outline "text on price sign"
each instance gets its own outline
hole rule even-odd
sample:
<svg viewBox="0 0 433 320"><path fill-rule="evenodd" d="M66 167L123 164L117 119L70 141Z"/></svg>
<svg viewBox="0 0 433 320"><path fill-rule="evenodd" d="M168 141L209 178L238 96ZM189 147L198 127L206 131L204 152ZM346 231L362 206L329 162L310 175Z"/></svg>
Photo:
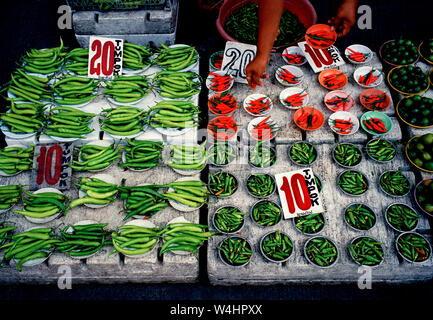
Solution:
<svg viewBox="0 0 433 320"><path fill-rule="evenodd" d="M233 76L235 81L241 83L247 83L246 76L245 68L254 58L256 53L257 47L254 45L247 44L229 41L227 41L226 46L224 52L221 70L222 71Z"/></svg>
<svg viewBox="0 0 433 320"><path fill-rule="evenodd" d="M116 39L90 36L89 43L89 52L88 77L93 78L107 78L109 79L122 74L123 52L123 39Z"/></svg>
<svg viewBox="0 0 433 320"><path fill-rule="evenodd" d="M30 190L35 190L47 187L55 188L61 190L65 190L70 188L70 183L72 172L72 170L68 164L72 161L73 151L73 143L60 143L56 144L48 144L36 145L35 148L33 162L33 167Z"/></svg>
<svg viewBox="0 0 433 320"><path fill-rule="evenodd" d="M335 46L331 46L325 49L320 49L312 48L306 41L298 43L298 45L303 52L309 64L312 68L315 73L322 71L326 69L334 68L345 64L345 62L341 56L338 50Z"/></svg>
<svg viewBox="0 0 433 320"><path fill-rule="evenodd" d="M313 213L320 213L324 211L324 209L314 174L311 168L307 168L275 175L278 191L283 212L284 219L294 218L294 217L306 215Z"/></svg>

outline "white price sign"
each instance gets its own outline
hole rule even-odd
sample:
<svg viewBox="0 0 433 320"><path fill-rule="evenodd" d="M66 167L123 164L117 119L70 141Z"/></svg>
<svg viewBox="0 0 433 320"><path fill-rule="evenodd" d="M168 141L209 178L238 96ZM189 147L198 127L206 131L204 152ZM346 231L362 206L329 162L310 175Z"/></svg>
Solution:
<svg viewBox="0 0 433 320"><path fill-rule="evenodd" d="M345 62L341 56L338 49L334 46L330 46L329 48L324 49L320 49L312 48L306 41L298 43L298 45L303 52L309 64L312 68L315 73L322 71L326 69L335 68L345 64Z"/></svg>
<svg viewBox="0 0 433 320"><path fill-rule="evenodd" d="M123 52L123 40L121 39L106 38L93 36L90 36L89 43L89 52L88 77L93 78L107 78L109 79L122 74Z"/></svg>
<svg viewBox="0 0 433 320"><path fill-rule="evenodd" d="M254 45L246 44L237 42L227 41L225 47L221 70L222 71L233 76L236 82L243 83L247 84L245 69L248 64L253 60L256 54L257 47Z"/></svg>
<svg viewBox="0 0 433 320"><path fill-rule="evenodd" d="M278 191L283 212L284 219L295 218L293 217L302 216L314 213L319 213L324 212L324 209L317 185L314 176L314 174L311 168L299 169L301 170L292 171L275 175Z"/></svg>

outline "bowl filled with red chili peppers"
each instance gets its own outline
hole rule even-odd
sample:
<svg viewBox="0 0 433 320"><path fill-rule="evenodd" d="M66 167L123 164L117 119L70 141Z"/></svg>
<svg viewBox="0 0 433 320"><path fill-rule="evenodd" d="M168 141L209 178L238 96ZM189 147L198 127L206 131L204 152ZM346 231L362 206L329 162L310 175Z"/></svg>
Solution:
<svg viewBox="0 0 433 320"><path fill-rule="evenodd" d="M226 116L220 116L213 119L209 121L207 128L208 136L218 141L223 141L228 140L233 137L236 133L238 129L237 123L232 117Z"/></svg>
<svg viewBox="0 0 433 320"><path fill-rule="evenodd" d="M319 110L313 107L302 107L296 111L293 116L294 121L297 126L301 129L307 131L313 131L319 129L323 125L325 120L323 113Z"/></svg>
<svg viewBox="0 0 433 320"><path fill-rule="evenodd" d="M243 106L246 112L251 115L256 116L263 116L267 114L272 110L273 104L271 99L267 96L263 94L258 93L247 96L244 100L243 105Z"/></svg>
<svg viewBox="0 0 433 320"><path fill-rule="evenodd" d="M391 103L391 99L389 95L383 91L378 89L373 88L371 89L367 89L362 92L359 97L360 102L362 106L368 110L373 111L383 111L389 107Z"/></svg>
<svg viewBox="0 0 433 320"><path fill-rule="evenodd" d="M318 77L319 83L325 88L329 90L334 90L341 89L346 85L348 81L347 77L343 71L336 69L327 69L320 72L320 73Z"/></svg>
<svg viewBox="0 0 433 320"><path fill-rule="evenodd" d="M348 93L344 91L340 90L334 90L325 95L324 100L325 106L330 110L334 112L341 111L349 111L354 106L355 102L353 97Z"/></svg>
<svg viewBox="0 0 433 320"><path fill-rule="evenodd" d="M365 88L370 88L378 86L383 82L383 72L372 67L366 66L363 67L360 67L355 70L353 76L357 84Z"/></svg>
<svg viewBox="0 0 433 320"><path fill-rule="evenodd" d="M211 71L212 70L219 70L221 69L224 55L224 51L219 51L212 53L209 59L209 63Z"/></svg>
<svg viewBox="0 0 433 320"><path fill-rule="evenodd" d="M304 54L301 49L297 46L291 46L284 49L284 50L281 55L282 55L282 59L289 65L299 65L297 66L304 65L307 61L307 60Z"/></svg>
<svg viewBox="0 0 433 320"><path fill-rule="evenodd" d="M306 106L309 100L309 96L305 88L297 87L290 87L281 91L279 98L282 105L289 109L294 109L296 110L302 107Z"/></svg>
<svg viewBox="0 0 433 320"><path fill-rule="evenodd" d="M372 60L373 54L371 50L367 47L363 45L358 44L354 44L349 46L348 46L344 52L346 57L349 61L350 62L354 64L364 64L369 62Z"/></svg>
<svg viewBox="0 0 433 320"><path fill-rule="evenodd" d="M227 92L223 92L221 93L217 93L211 96L208 100L208 107L210 111L214 114L219 115L231 115L238 107L237 101L235 97L231 94Z"/></svg>
<svg viewBox="0 0 433 320"><path fill-rule="evenodd" d="M261 117L258 117L252 120L248 125L247 129L251 137L256 140L260 141L265 140L269 140L275 138L280 129L277 123L269 116L265 116Z"/></svg>
<svg viewBox="0 0 433 320"><path fill-rule="evenodd" d="M282 85L287 86L294 86L298 85L303 82L304 76L303 71L298 67L289 65L285 65L277 68L275 75L276 78Z"/></svg>
<svg viewBox="0 0 433 320"><path fill-rule="evenodd" d="M360 121L361 127L368 133L374 136L379 136L387 134L392 129L393 125L392 121L389 116L388 116L382 112L376 111L368 111L361 116Z"/></svg>
<svg viewBox="0 0 433 320"><path fill-rule="evenodd" d="M231 89L234 83L234 78L230 75L222 71L215 71L209 73L207 78L206 79L206 85L208 89L212 92L222 92L227 91Z"/></svg>
<svg viewBox="0 0 433 320"><path fill-rule="evenodd" d="M305 39L308 44L313 48L318 49L324 49L329 47L333 45L337 38L337 33L333 30L332 30L330 25L324 24L315 24L308 28L305 35Z"/></svg>
<svg viewBox="0 0 433 320"><path fill-rule="evenodd" d="M346 111L339 111L332 114L328 119L328 124L332 131L340 135L351 135L357 132L359 128L359 121L357 117L351 113Z"/></svg>

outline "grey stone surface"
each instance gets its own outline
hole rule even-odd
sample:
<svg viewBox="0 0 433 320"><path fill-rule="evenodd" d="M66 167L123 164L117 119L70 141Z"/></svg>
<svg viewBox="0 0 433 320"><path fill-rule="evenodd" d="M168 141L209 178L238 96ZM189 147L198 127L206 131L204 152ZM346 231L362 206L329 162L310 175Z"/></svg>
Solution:
<svg viewBox="0 0 433 320"><path fill-rule="evenodd" d="M358 265L353 262L347 252L347 247L351 240L360 235L372 236L382 242L385 252L385 260L382 265L373 268L372 274L374 281L383 282L399 282L398 283L427 280L433 277L431 269L432 263L431 259L425 264L421 266L412 265L402 261L397 255L394 245L397 234L387 225L383 215L387 206L395 202L402 202L414 206L411 196L395 198L385 195L377 186L377 177L386 170L394 170L399 167L405 167L405 159L398 155L393 162L385 164L379 164L365 156L357 169L362 172L369 178L370 188L363 196L357 197L347 196L336 187L336 176L345 169L337 165L333 160L331 154L332 144L316 144L319 157L311 167L315 173L321 178L323 185L323 190L321 194L326 210L324 214L326 221L326 226L320 234L329 237L336 243L340 253L339 259L335 265L327 269L321 269L308 263L303 254L303 245L310 236L301 234L294 226L290 219L280 221L277 225L264 228L256 225L248 215L245 219L245 225L241 231L243 236L252 244L254 253L249 263L242 267L231 267L222 263L217 253L217 247L219 243L225 236L216 236L209 241L207 271L211 283L217 285L231 285L254 284L267 285L279 283L285 284L294 282L299 283L354 283L359 279ZM250 172L265 172L273 175L301 168L288 160L287 155L287 145L277 145L277 161L274 166L264 170L257 169L253 170L244 165L233 164L223 168L237 177L240 183L240 188L231 197L223 199L216 199L210 203L208 220L210 224L214 213L220 206L231 204L237 206L242 210L248 213L253 203L258 200L248 194L245 187L245 181ZM259 242L261 237L268 232L279 229L289 235L294 244L294 252L288 261L282 264L268 262L261 254L259 250ZM373 229L364 232L352 230L345 222L343 216L344 210L350 203L364 203L370 205L377 215L377 224ZM424 234L428 232L430 227L426 218L422 216L417 231ZM407 175L414 184L415 178L413 172L407 171ZM269 198L279 203L279 196L275 194Z"/></svg>

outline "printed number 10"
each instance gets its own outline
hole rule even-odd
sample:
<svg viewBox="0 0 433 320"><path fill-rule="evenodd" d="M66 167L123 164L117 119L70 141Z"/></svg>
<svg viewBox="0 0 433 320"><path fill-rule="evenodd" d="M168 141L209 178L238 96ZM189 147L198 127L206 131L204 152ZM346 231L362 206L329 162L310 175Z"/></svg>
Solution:
<svg viewBox="0 0 433 320"><path fill-rule="evenodd" d="M39 185L46 181L48 185L53 185L57 184L60 178L61 172L61 160L63 155L63 151L60 145L54 145L56 146L51 146L47 151L47 147L44 146L40 148L40 154L37 159L38 165L38 170L37 174L36 183ZM54 173L52 172L53 160L55 154L54 163Z"/></svg>
<svg viewBox="0 0 433 320"><path fill-rule="evenodd" d="M294 174L289 181L287 177L283 177L283 183L280 189L284 192L288 207L290 213L296 213L295 203L298 208L304 211L310 209L312 204L311 200L305 180L304 176L301 174Z"/></svg>
<svg viewBox="0 0 433 320"><path fill-rule="evenodd" d="M331 55L328 50L324 49L316 49L311 47L307 44L305 44L304 47L305 52L311 57L313 61L317 68L321 68L323 66L321 65L327 66L332 65L334 61Z"/></svg>

